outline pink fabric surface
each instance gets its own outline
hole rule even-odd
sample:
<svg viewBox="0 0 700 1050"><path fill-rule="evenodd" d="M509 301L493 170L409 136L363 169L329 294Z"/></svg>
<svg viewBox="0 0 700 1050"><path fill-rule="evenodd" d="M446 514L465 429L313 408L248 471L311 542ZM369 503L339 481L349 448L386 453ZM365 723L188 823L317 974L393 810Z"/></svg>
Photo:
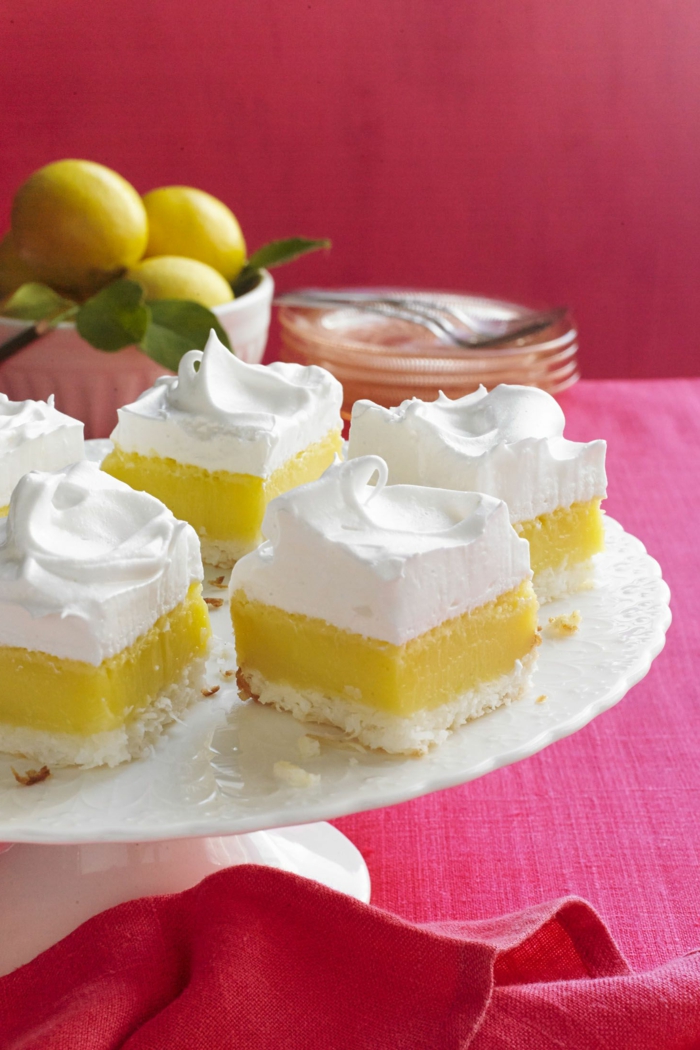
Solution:
<svg viewBox="0 0 700 1050"><path fill-rule="evenodd" d="M660 564L671 589L674 620L664 649L647 676L619 705L571 737L529 759L464 786L388 809L344 818L336 823L363 851L373 879L373 902L413 921L489 918L570 894L586 898L603 917L634 968L651 968L700 947L700 632L698 592L700 560L700 381L696 380L582 382L561 400L567 416L567 435L576 439L608 439L609 513L640 538Z"/></svg>
<svg viewBox="0 0 700 1050"><path fill-rule="evenodd" d="M245 866L222 872L181 895L130 902L94 918L26 967L0 981L0 1046L13 1050L214 1047L456 1048L470 1046L477 1050L598 1050L678 1050L700 1046L700 882L698 878L700 758L696 676L700 631L696 617L697 543L700 449L700 380L583 383L565 397L569 436L609 440L609 512L643 540L661 563L672 590L675 620L666 649L645 679L615 709L537 756L470 784L400 806L336 821L363 851L373 877L373 902L400 919L283 873ZM428 930L407 926L400 918L433 925Z"/></svg>

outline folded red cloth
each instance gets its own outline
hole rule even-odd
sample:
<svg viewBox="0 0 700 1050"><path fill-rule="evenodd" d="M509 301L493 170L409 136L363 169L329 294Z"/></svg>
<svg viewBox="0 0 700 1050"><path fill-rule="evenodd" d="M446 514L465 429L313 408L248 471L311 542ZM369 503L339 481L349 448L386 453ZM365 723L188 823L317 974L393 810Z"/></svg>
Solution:
<svg viewBox="0 0 700 1050"><path fill-rule="evenodd" d="M31 963L0 980L0 1045L3 1050L242 1050L366 1050L447 1050L470 1047L474 1050L602 1050L672 1050L700 1045L700 954L693 954L645 975L632 973L600 918L586 902L571 897L491 921L417 927L302 878L262 867L240 866L213 875L182 894L130 901L95 917Z"/></svg>

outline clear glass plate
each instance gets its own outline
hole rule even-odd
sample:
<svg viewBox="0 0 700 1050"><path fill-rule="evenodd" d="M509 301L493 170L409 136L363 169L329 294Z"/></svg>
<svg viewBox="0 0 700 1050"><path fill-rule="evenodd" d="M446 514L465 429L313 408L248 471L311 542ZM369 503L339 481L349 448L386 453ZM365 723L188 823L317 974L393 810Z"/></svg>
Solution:
<svg viewBox="0 0 700 1050"><path fill-rule="evenodd" d="M555 395L578 381L578 331L569 313L542 331L487 347L466 349L441 342L432 332L409 322L371 315L350 307L319 309L284 306L279 311L282 338L281 359L326 367L345 386L344 414L348 417L355 399L368 398L387 407L413 396L434 401L440 389L451 397L463 396L482 383L489 388L502 382L538 386ZM503 321L527 315L529 308L497 299L446 293L427 292L410 294L467 310L471 316Z"/></svg>

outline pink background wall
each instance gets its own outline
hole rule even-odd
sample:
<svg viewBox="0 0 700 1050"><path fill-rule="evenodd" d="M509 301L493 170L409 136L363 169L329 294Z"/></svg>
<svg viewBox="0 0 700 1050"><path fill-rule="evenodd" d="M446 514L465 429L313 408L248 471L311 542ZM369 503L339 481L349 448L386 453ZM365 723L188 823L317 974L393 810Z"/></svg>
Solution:
<svg viewBox="0 0 700 1050"><path fill-rule="evenodd" d="M4 0L2 11L0 218L5 220L13 190L34 167L64 156L88 157L117 168L142 191L166 183L196 184L225 199L240 217L252 248L271 237L294 233L333 237L331 255L302 262L281 277L283 288L306 283L385 282L480 291L533 302L570 303L582 328L583 370L589 376L698 374L700 368L700 11L696 0L269 0Z"/></svg>

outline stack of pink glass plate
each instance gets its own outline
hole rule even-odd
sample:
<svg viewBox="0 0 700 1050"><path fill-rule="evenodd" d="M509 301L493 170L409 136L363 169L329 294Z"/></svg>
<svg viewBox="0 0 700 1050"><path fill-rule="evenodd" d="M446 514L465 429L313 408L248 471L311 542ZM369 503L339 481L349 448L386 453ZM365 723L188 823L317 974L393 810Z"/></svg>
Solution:
<svg viewBox="0 0 700 1050"><path fill-rule="evenodd" d="M580 378L577 364L578 332L569 313L547 327L529 335L477 348L464 348L446 343L418 324L361 311L351 306L316 308L284 306L279 310L282 336L281 360L324 366L342 382L345 392L344 415L348 416L355 400L366 397L387 408L413 396L433 401L441 390L452 399L474 390L483 383L488 389L502 382L536 386L556 395L574 384ZM438 293L446 306L453 305L477 318L507 320L530 314L530 308L500 300L475 296ZM437 293L423 293L433 303Z"/></svg>

